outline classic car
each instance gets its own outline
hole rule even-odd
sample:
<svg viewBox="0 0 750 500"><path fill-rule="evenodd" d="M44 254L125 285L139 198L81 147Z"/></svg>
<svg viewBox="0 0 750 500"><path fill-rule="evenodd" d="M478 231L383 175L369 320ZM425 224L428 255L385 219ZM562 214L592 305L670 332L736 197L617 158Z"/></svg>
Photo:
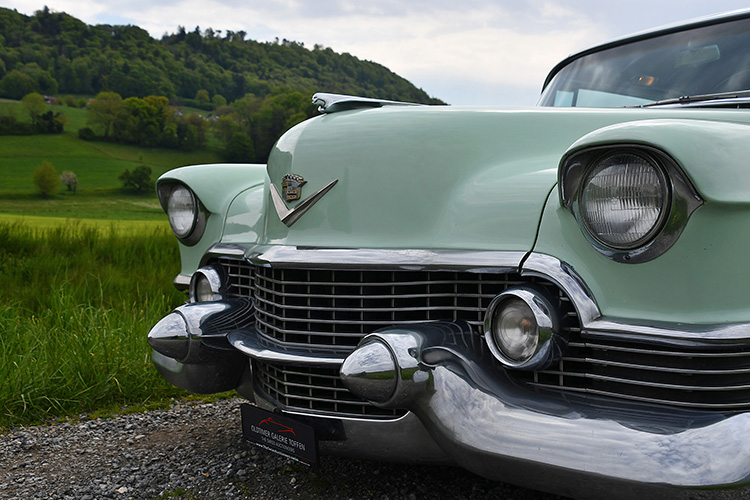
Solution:
<svg viewBox="0 0 750 500"><path fill-rule="evenodd" d="M315 463L320 452L377 460L453 464L488 478L581 498L692 496L698 490L739 487L750 481L750 118L750 15L746 10L653 30L580 52L559 63L546 79L538 106L531 108L428 106L331 94L314 95L321 113L286 132L275 145L267 164L226 164L190 166L169 171L158 180L157 192L181 249L181 270L173 285L189 294L189 300L163 318L148 334L156 367L170 383L198 394L235 390L248 401L241 408L243 434L250 440L305 463Z"/></svg>

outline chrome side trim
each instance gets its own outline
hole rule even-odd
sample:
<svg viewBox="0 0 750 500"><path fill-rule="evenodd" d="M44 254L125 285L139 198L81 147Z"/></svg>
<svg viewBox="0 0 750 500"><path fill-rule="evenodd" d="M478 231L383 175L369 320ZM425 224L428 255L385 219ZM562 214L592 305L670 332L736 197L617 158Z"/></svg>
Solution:
<svg viewBox="0 0 750 500"><path fill-rule="evenodd" d="M691 325L680 323L657 323L643 324L621 319L603 317L591 293L572 268L555 258L547 255L532 253L523 264L522 275L532 275L549 279L557 284L566 292L577 309L582 327L583 338L597 339L620 340L626 339L632 341L641 340L648 343L678 346L706 347L720 341L724 346L735 345L750 345L750 323Z"/></svg>
<svg viewBox="0 0 750 500"><path fill-rule="evenodd" d="M182 291L187 291L189 288L191 280L191 277L180 274L174 278L173 284L177 290Z"/></svg>
<svg viewBox="0 0 750 500"><path fill-rule="evenodd" d="M582 280L571 267L557 259L548 255L531 253L524 263L520 274L541 277L553 281L565 291L573 303L578 313L582 325L586 325L601 317L600 311L591 292Z"/></svg>
<svg viewBox="0 0 750 500"><path fill-rule="evenodd" d="M634 340L639 338L652 343L660 342L666 345L687 346L716 345L715 342L720 340L724 346L750 346L750 323L737 323L713 325L663 324L638 324L617 319L600 318L584 324L583 336L594 339L622 339L623 335Z"/></svg>

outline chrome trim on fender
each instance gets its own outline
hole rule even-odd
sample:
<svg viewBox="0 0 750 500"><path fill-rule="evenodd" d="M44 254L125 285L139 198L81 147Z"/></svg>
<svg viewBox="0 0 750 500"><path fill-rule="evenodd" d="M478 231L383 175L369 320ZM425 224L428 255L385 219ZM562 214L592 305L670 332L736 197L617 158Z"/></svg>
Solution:
<svg viewBox="0 0 750 500"><path fill-rule="evenodd" d="M581 323L585 325L602 316L590 290L570 266L551 256L543 254L531 253L524 262L521 271L522 275L541 277L553 281L564 290L573 303L578 313Z"/></svg>
<svg viewBox="0 0 750 500"><path fill-rule="evenodd" d="M587 337L596 338L608 338L612 339L621 338L625 335L630 339L641 339L651 343L661 343L665 345L698 347L711 345L715 346L717 341L722 341L722 346L750 346L750 323L735 323L719 325L653 324L637 324L614 319L601 319L592 321L585 325L584 333Z"/></svg>
<svg viewBox="0 0 750 500"><path fill-rule="evenodd" d="M640 324L622 319L603 317L591 293L583 282L570 267L557 259L548 255L532 253L523 264L522 275L531 275L550 279L563 289L576 307L582 327L582 335L597 338L623 339L624 335L629 340L642 340L649 343L661 343L665 345L698 347L710 344L715 346L717 342L733 342L737 345L750 345L750 323L743 323L692 325L672 323L660 323Z"/></svg>

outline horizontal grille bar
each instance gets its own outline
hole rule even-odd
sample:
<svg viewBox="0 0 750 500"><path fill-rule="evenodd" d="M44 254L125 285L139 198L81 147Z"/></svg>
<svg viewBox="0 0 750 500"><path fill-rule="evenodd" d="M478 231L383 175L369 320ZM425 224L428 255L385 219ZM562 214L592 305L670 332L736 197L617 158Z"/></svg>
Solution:
<svg viewBox="0 0 750 500"><path fill-rule="evenodd" d="M747 401L733 403L729 402L711 403L695 403L688 401L676 401L668 399L656 397L650 397L635 395L613 391L600 390L588 388L574 387L567 387L565 391L570 392L583 393L629 400L649 403L664 404L688 408L710 410L734 410L748 407ZM531 384L540 387L550 388L544 384Z"/></svg>
<svg viewBox="0 0 750 500"><path fill-rule="evenodd" d="M569 377L578 377L587 378L595 380L612 382L622 384L629 384L639 386L690 391L733 391L750 390L750 385L746 384L734 386L719 385L715 386L704 385L670 384L666 383L627 379L588 373L584 373L552 371L546 371L547 374Z"/></svg>
<svg viewBox="0 0 750 500"><path fill-rule="evenodd" d="M592 358L578 358L564 357L561 361L588 363L594 365L598 365L621 368L646 371L664 372L691 375L727 375L746 374L750 373L750 368L740 369L708 370L698 370L690 368L684 369L665 366L657 366L634 363L628 363Z"/></svg>
<svg viewBox="0 0 750 500"><path fill-rule="evenodd" d="M660 350L646 347L642 348L630 346L622 346L591 343L570 342L570 346L580 349L586 348L613 351L627 352L645 355L652 354L661 356L665 356L689 358L727 358L746 357L750 358L750 352L702 352L672 351Z"/></svg>

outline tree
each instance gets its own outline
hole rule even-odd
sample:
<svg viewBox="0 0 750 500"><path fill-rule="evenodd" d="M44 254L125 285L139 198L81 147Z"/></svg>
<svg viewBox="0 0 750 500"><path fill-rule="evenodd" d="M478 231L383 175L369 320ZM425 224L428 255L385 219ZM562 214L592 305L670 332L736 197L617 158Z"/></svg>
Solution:
<svg viewBox="0 0 750 500"><path fill-rule="evenodd" d="M236 132L229 140L225 149L224 154L225 160L229 162L245 163L254 161L255 156L255 152L252 138L243 132Z"/></svg>
<svg viewBox="0 0 750 500"><path fill-rule="evenodd" d="M53 165L47 161L43 161L41 165L35 169L33 176L33 181L42 196L46 198L56 190L60 183L60 179Z"/></svg>
<svg viewBox="0 0 750 500"><path fill-rule="evenodd" d="M32 123L35 127L39 127L40 118L47 110L47 105L45 100L41 94L34 92L35 93L30 93L24 96L21 100L23 110L28 114L31 119Z"/></svg>
<svg viewBox="0 0 750 500"><path fill-rule="evenodd" d="M89 125L101 127L104 138L108 139L112 131L113 124L117 121L124 108L122 97L118 94L114 92L101 92L88 104L87 122Z"/></svg>
<svg viewBox="0 0 750 500"><path fill-rule="evenodd" d="M199 89L196 94L195 99L200 105L205 106L209 104L210 103L210 99L208 91L205 89Z"/></svg>
<svg viewBox="0 0 750 500"><path fill-rule="evenodd" d="M227 101L226 100L223 96L219 94L215 94L213 98L212 99L212 104L214 109L217 109L227 105Z"/></svg>
<svg viewBox="0 0 750 500"><path fill-rule="evenodd" d="M28 75L19 71L14 69L7 74L0 82L0 96L1 96L13 99L20 99L25 95L34 92L38 92L40 89L38 83Z"/></svg>
<svg viewBox="0 0 750 500"><path fill-rule="evenodd" d="M119 176L119 180L122 181L124 189L133 191L139 194L151 189L153 187L153 183L151 179L151 168L144 165L140 165L131 172L127 169Z"/></svg>
<svg viewBox="0 0 750 500"><path fill-rule="evenodd" d="M71 171L63 171L60 177L62 183L67 186L67 191L72 191L75 195L77 188L77 176Z"/></svg>

